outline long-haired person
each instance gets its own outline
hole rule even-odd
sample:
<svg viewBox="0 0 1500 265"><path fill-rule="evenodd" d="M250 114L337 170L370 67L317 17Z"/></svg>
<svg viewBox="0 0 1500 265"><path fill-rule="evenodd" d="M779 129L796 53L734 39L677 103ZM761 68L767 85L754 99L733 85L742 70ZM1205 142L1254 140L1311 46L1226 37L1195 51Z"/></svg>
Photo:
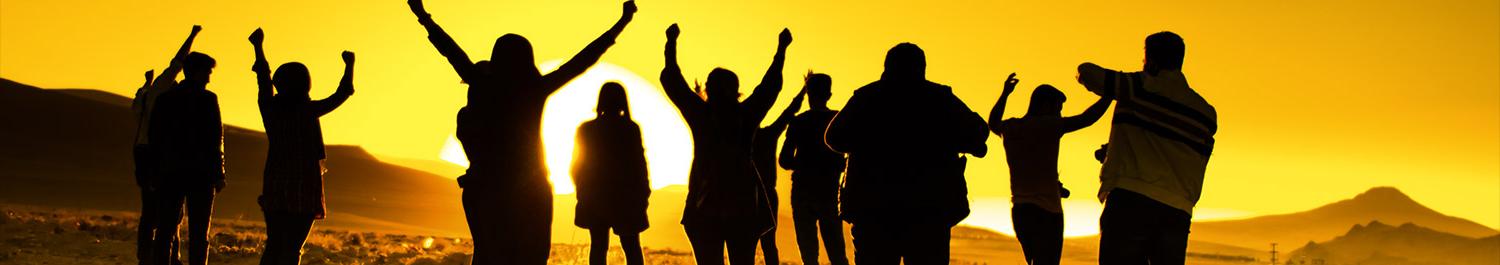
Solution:
<svg viewBox="0 0 1500 265"><path fill-rule="evenodd" d="M353 52L345 51L341 55L345 64L343 76L334 94L322 100L312 100L309 95L310 81L308 67L296 61L280 65L273 76L263 50L264 33L258 28L249 38L254 47L256 60L251 69L256 73L258 88L257 99L269 144L264 172L262 195L258 198L267 226L267 238L260 264L300 264L301 249L315 221L326 216L325 198L323 194L324 146L319 118L338 108L354 93L352 72L355 58Z"/></svg>
<svg viewBox="0 0 1500 265"><path fill-rule="evenodd" d="M420 0L409 0L408 5L429 34L428 38L452 66L464 83L468 84L467 103L458 113L456 134L471 164L464 175L458 178L465 213L474 243L473 264L545 264L549 255L552 209L552 189L544 162L540 127L543 108L547 97L596 63L632 19L636 8L633 1L623 3L623 14L613 26L553 72L542 74L537 68L530 42L520 35L507 34L496 39L489 62L477 65L431 17Z"/></svg>
<svg viewBox="0 0 1500 265"><path fill-rule="evenodd" d="M606 264L610 229L618 235L628 264L635 265L643 264L639 234L650 226L646 214L650 189L640 127L631 118L625 90L618 82L605 83L601 90L596 110L596 118L581 124L577 131L573 163L571 173L578 193L574 225L590 230L591 239L590 264L601 265Z"/></svg>
<svg viewBox="0 0 1500 265"><path fill-rule="evenodd" d="M666 65L660 78L665 93L678 109L690 128L694 142L694 159L689 177L689 189L682 221L698 264L723 264L726 247L731 265L746 265L753 264L756 240L775 224L767 194L751 158L753 135L781 91L781 76L786 49L792 40L790 30L781 31L777 50L770 67L751 95L742 102L738 100L739 81L733 72L719 67L711 71L705 89L707 93L706 101L689 88L677 63L676 46L680 29L674 24L668 28L665 52Z"/></svg>

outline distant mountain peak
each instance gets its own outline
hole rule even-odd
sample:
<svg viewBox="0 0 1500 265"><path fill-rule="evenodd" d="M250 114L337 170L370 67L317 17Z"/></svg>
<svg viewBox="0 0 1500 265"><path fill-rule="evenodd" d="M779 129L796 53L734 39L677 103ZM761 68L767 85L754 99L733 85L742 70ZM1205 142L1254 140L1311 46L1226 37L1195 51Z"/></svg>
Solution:
<svg viewBox="0 0 1500 265"><path fill-rule="evenodd" d="M1377 203L1382 203L1399 202L1416 204L1416 202L1410 197L1394 187L1384 186L1372 188L1356 196L1353 201Z"/></svg>

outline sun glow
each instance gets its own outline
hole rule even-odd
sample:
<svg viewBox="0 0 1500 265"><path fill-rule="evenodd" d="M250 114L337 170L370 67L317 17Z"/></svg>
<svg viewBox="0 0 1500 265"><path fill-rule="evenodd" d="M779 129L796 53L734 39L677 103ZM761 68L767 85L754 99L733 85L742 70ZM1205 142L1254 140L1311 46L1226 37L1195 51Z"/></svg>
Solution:
<svg viewBox="0 0 1500 265"><path fill-rule="evenodd" d="M543 113L542 131L546 163L555 194L569 194L575 191L570 172L576 129L582 123L594 118L594 112L600 87L607 82L619 82L625 87L633 120L641 126L651 186L654 190L673 184L686 184L692 158L692 142L690 132L679 114L656 85L620 66L601 62L548 97ZM439 156L445 161L467 167L469 163L457 138L450 135ZM554 70L563 62L557 59L541 63L540 69L546 72Z"/></svg>

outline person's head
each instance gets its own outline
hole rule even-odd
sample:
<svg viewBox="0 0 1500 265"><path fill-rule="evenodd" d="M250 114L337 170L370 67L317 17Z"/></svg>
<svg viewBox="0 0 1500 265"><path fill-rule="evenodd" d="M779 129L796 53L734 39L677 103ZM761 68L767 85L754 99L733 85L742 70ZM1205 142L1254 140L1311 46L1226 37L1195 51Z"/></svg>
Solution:
<svg viewBox="0 0 1500 265"><path fill-rule="evenodd" d="M1185 50L1185 45L1183 39L1177 34L1168 31L1158 32L1147 37L1145 43L1145 52L1146 56L1144 69L1148 72L1154 74L1161 70L1180 71L1183 65Z"/></svg>
<svg viewBox="0 0 1500 265"><path fill-rule="evenodd" d="M1062 106L1066 100L1066 96L1059 90L1049 84L1044 84L1037 87L1033 93L1032 93L1027 115L1061 115Z"/></svg>
<svg viewBox="0 0 1500 265"><path fill-rule="evenodd" d="M516 34L507 34L497 38L493 48L490 63L490 71L494 74L504 77L517 78L529 78L541 76L536 66L531 43L525 38Z"/></svg>
<svg viewBox="0 0 1500 265"><path fill-rule="evenodd" d="M738 89L739 82L736 74L729 70L721 68L714 68L709 75L705 87L707 97L707 101L710 106L728 106L738 103L739 93Z"/></svg>
<svg viewBox="0 0 1500 265"><path fill-rule="evenodd" d="M308 68L300 62L290 62L279 66L273 75L272 81L278 97L304 98L309 97L310 79Z"/></svg>
<svg viewBox="0 0 1500 265"><path fill-rule="evenodd" d="M831 77L825 74L819 73L809 74L805 86L808 99L809 106L816 108L826 108L826 105L831 96Z"/></svg>
<svg viewBox="0 0 1500 265"><path fill-rule="evenodd" d="M609 82L604 84L601 88L596 109L596 116L602 118L608 116L613 116L630 118L628 103L625 91L622 85L617 82Z"/></svg>
<svg viewBox="0 0 1500 265"><path fill-rule="evenodd" d="M190 81L207 83L213 68L217 65L215 59L205 54L198 52L191 52L182 62L184 77L185 81Z"/></svg>
<svg viewBox="0 0 1500 265"><path fill-rule="evenodd" d="M926 64L924 51L916 45L911 43L902 43L897 45L889 50L884 64L885 69L881 79L918 80L925 80L925 72Z"/></svg>

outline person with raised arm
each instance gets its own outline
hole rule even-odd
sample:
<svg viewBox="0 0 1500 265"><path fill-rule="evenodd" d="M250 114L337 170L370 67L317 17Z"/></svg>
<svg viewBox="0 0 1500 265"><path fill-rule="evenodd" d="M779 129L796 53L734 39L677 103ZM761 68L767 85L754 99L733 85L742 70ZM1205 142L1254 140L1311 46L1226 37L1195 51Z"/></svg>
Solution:
<svg viewBox="0 0 1500 265"><path fill-rule="evenodd" d="M665 93L679 110L692 132L694 143L694 158L689 177L689 190L686 200L682 221L698 264L723 264L726 247L731 265L748 265L754 262L756 240L775 225L775 216L771 214L768 195L761 179L766 173L757 173L751 156L753 137L761 122L781 91L781 76L786 50L792 40L791 32L785 29L780 33L777 50L772 63L761 82L743 102L738 101L739 80L732 71L721 68L712 69L705 85L707 99L699 98L688 85L677 62L677 40L681 29L675 23L667 29L667 40L664 54L666 63L660 78Z"/></svg>
<svg viewBox="0 0 1500 265"><path fill-rule="evenodd" d="M788 129L786 140L781 148L780 165L792 171L791 204L795 233L803 264L818 264L820 234L830 263L834 265L849 265L844 249L843 224L838 215L838 191L846 163L844 155L829 149L824 140L824 136L829 123L839 112L828 107L827 103L831 95L831 77L825 74L815 73L808 76L806 80L809 101L809 110L797 115Z"/></svg>
<svg viewBox="0 0 1500 265"><path fill-rule="evenodd" d="M1115 109L1107 148L1101 147L1105 154L1100 174L1101 186L1097 197L1105 204L1100 219L1099 263L1108 265L1119 264L1184 264L1193 209L1201 196L1208 161L1213 150L1218 123L1216 109L1189 85L1182 70L1185 52L1184 40L1175 33L1164 31L1147 36L1143 71L1127 72L1107 69L1089 62L1077 66L1078 82L1092 92L1120 102Z"/></svg>
<svg viewBox="0 0 1500 265"><path fill-rule="evenodd" d="M408 0L408 5L426 31L435 48L444 56L464 83L468 84L467 103L458 113L456 134L471 164L463 176L458 177L458 185L463 189L462 200L474 244L473 264L546 264L550 251L552 212L552 190L542 153L541 122L543 107L548 96L598 62L632 19L636 9L634 1L624 1L621 17L611 28L554 71L543 75L537 68L531 45L527 39L517 34L507 34L496 39L489 63L474 63L449 35L428 14L421 0Z"/></svg>
<svg viewBox="0 0 1500 265"><path fill-rule="evenodd" d="M158 97L177 84L176 77L181 70L184 58L189 54L193 42L202 27L195 24L186 40L174 54L168 66L157 77L152 70L145 73L145 82L137 91L130 107L137 121L137 130L132 152L133 156L136 182L141 191L142 207L137 225L137 258L139 264L155 264L153 247L158 228L157 218L162 216L158 200L160 176L162 163L159 152L153 149L149 138L152 111ZM161 235L171 237L165 256L168 260L164 263L180 264L176 233L166 234Z"/></svg>
<svg viewBox="0 0 1500 265"><path fill-rule="evenodd" d="M761 174L761 179L769 200L772 216L779 215L779 196L776 190L778 177L776 163L777 158L776 147L777 142L800 108L805 98L806 88L797 94L789 105L775 118L771 124L760 128L755 133L752 148L752 158L757 172ZM764 258L765 264L769 265L780 264L779 251L776 245L776 227L772 226L763 236L758 239Z"/></svg>
<svg viewBox="0 0 1500 265"><path fill-rule="evenodd" d="M1051 85L1044 84L1037 87L1032 94L1028 111L1023 117L1004 119L1004 111L1007 100L1019 82L1012 72L1005 82L1000 98L991 111L989 117L990 131L1002 138L1007 161L1010 169L1010 181L1013 205L1012 217L1017 239L1020 243L1027 263L1034 265L1056 264L1060 262L1063 240L1063 211L1060 200L1070 196L1070 192L1061 185L1057 169L1060 141L1063 135L1085 128L1095 123L1109 107L1111 100L1103 96L1080 115L1063 117L1061 113L1066 96Z"/></svg>
<svg viewBox="0 0 1500 265"><path fill-rule="evenodd" d="M327 98L316 100L309 98L310 79L307 67L300 62L288 62L278 67L273 76L263 49L264 33L260 28L248 37L254 48L256 58L252 68L258 84L257 100L269 144L263 178L263 191L258 200L265 218L267 239L259 264L299 264L301 251L315 220L326 218L327 213L323 185L324 161L326 157L319 118L337 109L354 93L353 77L354 53L345 50L341 55L345 65L344 74L335 92Z"/></svg>
<svg viewBox="0 0 1500 265"><path fill-rule="evenodd" d="M188 222L187 248L188 264L206 264L208 257L207 237L215 195L226 186L223 153L223 127L217 95L206 89L216 61L204 53L189 52L162 72L152 85L157 88L171 87L165 91L147 91L142 103L143 115L149 118L149 129L142 132L146 135L151 155L158 165L146 180L157 190L156 228L152 252L152 264L169 264L175 261L176 234L186 211ZM173 81L179 69L185 77L180 83ZM178 54L186 52L188 48L186 43ZM158 93L153 102L152 93Z"/></svg>
<svg viewBox="0 0 1500 265"><path fill-rule="evenodd" d="M880 79L855 91L843 109L830 122L824 140L833 151L847 154L848 167L840 197L841 217L850 224L855 247L855 263L864 265L925 264L948 264L951 229L969 215L964 153L982 158L988 150L985 144L988 134L984 120L963 103L949 87L929 81L925 78L926 62L924 52L915 44L903 43L895 46L887 54L884 72Z"/></svg>

